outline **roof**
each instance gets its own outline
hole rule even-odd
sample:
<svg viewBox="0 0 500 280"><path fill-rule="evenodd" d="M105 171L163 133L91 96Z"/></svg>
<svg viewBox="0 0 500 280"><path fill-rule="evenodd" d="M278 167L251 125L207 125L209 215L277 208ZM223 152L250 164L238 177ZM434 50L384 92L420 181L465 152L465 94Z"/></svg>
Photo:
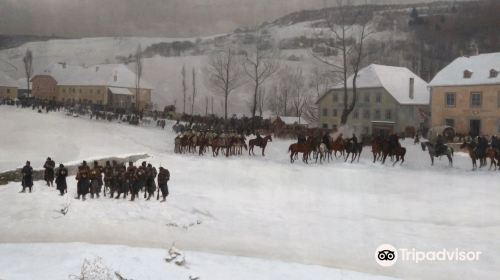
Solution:
<svg viewBox="0 0 500 280"><path fill-rule="evenodd" d="M57 63L51 65L42 72L36 74L39 75L50 75L57 81L58 85L77 86L104 86L115 87L136 88L136 74L123 64L109 64L97 65L89 67ZM144 89L152 89L152 86L141 78L140 87Z"/></svg>
<svg viewBox="0 0 500 280"><path fill-rule="evenodd" d="M303 118L296 117L278 116L277 118L281 119L286 125L292 125L297 124L304 125L308 125L308 122Z"/></svg>
<svg viewBox="0 0 500 280"><path fill-rule="evenodd" d="M357 89L370 88L383 88L396 99L397 103L410 105L429 104L430 100L428 85L426 82L417 75L405 67L388 66L384 65L372 64L358 71L357 84ZM413 99L410 98L409 89L410 78L414 78L414 92ZM347 81L348 89L352 89L352 82L354 75L351 75ZM343 88L343 84L339 84L332 89L338 89Z"/></svg>
<svg viewBox="0 0 500 280"><path fill-rule="evenodd" d="M477 85L496 84L500 84L500 74L493 78L490 78L490 71L493 69L497 71L500 69L500 52L496 53L483 54L467 57L458 57L452 62L440 71L436 75L429 84L432 87L438 86L463 85ZM463 74L465 70L472 72L472 76L469 78L464 78Z"/></svg>
<svg viewBox="0 0 500 280"><path fill-rule="evenodd" d="M17 80L16 81L18 89L27 89L27 82L26 78L21 78ZM32 83L30 80L30 87Z"/></svg>
<svg viewBox="0 0 500 280"><path fill-rule="evenodd" d="M135 95L129 89L125 88L109 87L109 89L113 94L124 95Z"/></svg>
<svg viewBox="0 0 500 280"><path fill-rule="evenodd" d="M3 72L0 71L0 86L5 87L16 87L17 89L18 85L17 82L9 76Z"/></svg>

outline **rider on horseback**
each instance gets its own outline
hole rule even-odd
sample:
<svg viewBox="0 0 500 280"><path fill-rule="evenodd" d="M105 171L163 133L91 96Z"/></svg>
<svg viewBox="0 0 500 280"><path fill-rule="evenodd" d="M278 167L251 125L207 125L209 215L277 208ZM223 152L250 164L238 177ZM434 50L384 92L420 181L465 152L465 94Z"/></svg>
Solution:
<svg viewBox="0 0 500 280"><path fill-rule="evenodd" d="M436 154L440 155L446 153L447 146L444 143L444 138L440 133L437 137L436 142Z"/></svg>
<svg viewBox="0 0 500 280"><path fill-rule="evenodd" d="M354 132L352 138L349 139L352 141L353 141L353 143L357 145L358 144L358 140Z"/></svg>
<svg viewBox="0 0 500 280"><path fill-rule="evenodd" d="M298 138L297 141L298 139L298 144L304 144L306 142L306 138L304 134L301 132L300 132L297 137Z"/></svg>
<svg viewBox="0 0 500 280"><path fill-rule="evenodd" d="M325 144L328 149L330 148L330 137L328 133L325 133L323 136L322 143Z"/></svg>

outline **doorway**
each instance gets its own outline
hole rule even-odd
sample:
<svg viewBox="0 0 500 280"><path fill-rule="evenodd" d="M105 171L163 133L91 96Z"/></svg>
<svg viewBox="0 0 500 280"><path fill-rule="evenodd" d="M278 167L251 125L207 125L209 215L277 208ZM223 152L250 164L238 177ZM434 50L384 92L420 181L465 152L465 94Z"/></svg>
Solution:
<svg viewBox="0 0 500 280"><path fill-rule="evenodd" d="M474 120L470 120L470 132L471 136L475 137L480 135L481 129L481 120L473 119Z"/></svg>

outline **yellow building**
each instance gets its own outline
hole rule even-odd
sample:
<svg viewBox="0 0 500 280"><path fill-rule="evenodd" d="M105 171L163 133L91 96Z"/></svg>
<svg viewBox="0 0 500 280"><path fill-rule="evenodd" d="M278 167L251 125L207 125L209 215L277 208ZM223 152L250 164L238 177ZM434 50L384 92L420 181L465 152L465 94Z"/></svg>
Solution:
<svg viewBox="0 0 500 280"><path fill-rule="evenodd" d="M17 98L18 86L16 81L11 78L6 74L2 72L0 72L0 101L7 99L11 100L15 100Z"/></svg>
<svg viewBox="0 0 500 280"><path fill-rule="evenodd" d="M151 97L152 87L145 81L141 80L139 90L136 89L136 75L124 65L109 64L90 67L86 67L70 65L62 63L52 65L44 71L34 76L32 80L33 84L33 97L45 100L53 100L64 103L69 103L92 104L104 107L116 109L134 109L138 107L141 110L151 106Z"/></svg>
<svg viewBox="0 0 500 280"><path fill-rule="evenodd" d="M431 93L431 126L437 126L448 125L454 128L457 133L476 136L479 135L495 135L500 134L500 53L492 53L466 57L459 57L439 72L430 83Z"/></svg>
<svg viewBox="0 0 500 280"><path fill-rule="evenodd" d="M372 64L359 71L357 79L357 99L354 109L349 116L347 123L357 135L374 135L396 133L414 134L417 130L427 128L427 117L429 110L429 92L427 83L407 68ZM344 92L343 85L338 85L330 90L317 101L320 109L320 118L319 123L322 128L335 130L340 126L342 113L344 106L343 100ZM352 101L352 83L353 75L348 80L348 101Z"/></svg>

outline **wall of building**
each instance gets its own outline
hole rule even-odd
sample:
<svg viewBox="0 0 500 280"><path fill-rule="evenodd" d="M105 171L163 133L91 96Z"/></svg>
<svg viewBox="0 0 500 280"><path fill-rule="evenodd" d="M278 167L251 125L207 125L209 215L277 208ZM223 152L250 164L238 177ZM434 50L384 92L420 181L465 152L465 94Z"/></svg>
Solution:
<svg viewBox="0 0 500 280"><path fill-rule="evenodd" d="M48 76L35 76L32 80L32 96L35 98L45 100L55 100L57 97L57 89L56 87L57 83L52 77Z"/></svg>
<svg viewBox="0 0 500 280"><path fill-rule="evenodd" d="M8 87L0 86L0 100L6 99L10 99L13 100L17 98L18 90L16 87Z"/></svg>
<svg viewBox="0 0 500 280"><path fill-rule="evenodd" d="M481 120L481 129L480 134L487 135L493 135L500 134L500 85L478 85L476 86L461 86L435 87L431 88L431 126L438 126L445 125L447 119L454 121L454 127L457 133L469 134L470 130L470 120ZM471 106L471 93L481 93L481 106L477 107ZM448 106L446 102L446 93L455 93L455 106Z"/></svg>
<svg viewBox="0 0 500 280"><path fill-rule="evenodd" d="M107 105L108 101L107 88L104 86L78 86L58 85L57 88L57 101L63 102L67 102L88 103L102 105Z"/></svg>

